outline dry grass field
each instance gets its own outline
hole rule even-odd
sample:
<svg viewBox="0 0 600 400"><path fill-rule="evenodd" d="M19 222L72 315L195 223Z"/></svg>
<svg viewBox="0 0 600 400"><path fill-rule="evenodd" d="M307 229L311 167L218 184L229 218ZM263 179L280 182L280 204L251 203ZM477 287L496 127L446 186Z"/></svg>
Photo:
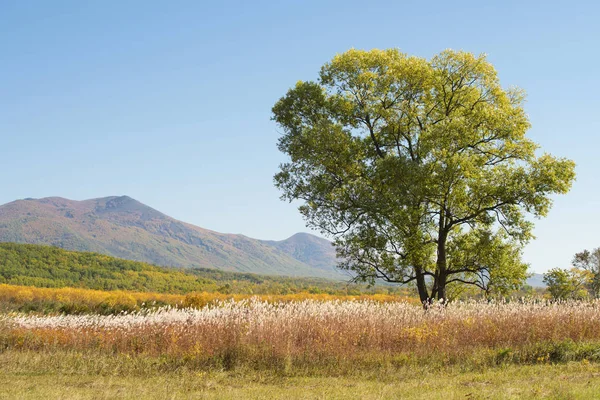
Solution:
<svg viewBox="0 0 600 400"><path fill-rule="evenodd" d="M182 308L172 306L106 315L92 314L69 315L65 314L3 313L0 320L0 398L74 398L78 399L117 398L183 399L192 398L220 399L235 398L385 399L390 398L546 398L563 399L600 397L600 302L571 302L553 303L545 301L489 302L458 302L434 305L425 310L420 306L401 301L309 299L280 301L255 298L238 300L213 300L203 306Z"/></svg>
<svg viewBox="0 0 600 400"><path fill-rule="evenodd" d="M284 368L290 369L363 364L459 364L468 360L474 363L495 364L505 362L536 363L600 358L596 344L600 342L600 302L457 302L446 305L436 304L426 310L406 302L346 301L337 300L329 301L307 300L283 302L269 302L255 298L241 301L217 301L201 308L164 308L111 315L53 315L7 314L0 318L0 344L3 349L37 351L59 350L96 351L108 354L141 354L154 357L166 357L195 368L232 368L241 365L257 369Z"/></svg>

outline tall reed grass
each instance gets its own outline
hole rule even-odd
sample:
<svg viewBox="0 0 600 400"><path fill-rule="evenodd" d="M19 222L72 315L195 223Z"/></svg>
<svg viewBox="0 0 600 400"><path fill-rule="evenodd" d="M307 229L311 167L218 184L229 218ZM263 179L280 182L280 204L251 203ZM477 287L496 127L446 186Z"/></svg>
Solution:
<svg viewBox="0 0 600 400"><path fill-rule="evenodd" d="M202 308L165 308L107 316L95 315L72 315L42 316L17 314L0 317L0 347L5 349L93 351L110 354L140 354L152 356L177 358L198 366L217 366L230 367L241 363L253 366L285 366L377 361L408 362L412 359L437 358L448 362L489 351L495 358L521 357L520 362L552 361L552 351L566 343L600 343L600 301L551 303L546 301L530 302L460 302L443 305L437 304L428 309L402 302L350 301L325 301L307 300L291 302L268 302L255 298L241 301L217 301ZM600 346L588 347L583 357L600 358ZM522 349L538 349L525 355Z"/></svg>

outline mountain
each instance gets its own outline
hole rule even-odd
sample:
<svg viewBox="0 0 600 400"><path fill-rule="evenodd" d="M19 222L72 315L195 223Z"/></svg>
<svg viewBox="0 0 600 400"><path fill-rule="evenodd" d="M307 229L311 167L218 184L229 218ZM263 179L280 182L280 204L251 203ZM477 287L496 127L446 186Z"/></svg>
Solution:
<svg viewBox="0 0 600 400"><path fill-rule="evenodd" d="M332 264L336 263L336 250L330 241L307 233L297 233L289 238L281 241L264 241L264 243L274 247L300 261L314 267L326 271L330 269Z"/></svg>
<svg viewBox="0 0 600 400"><path fill-rule="evenodd" d="M547 286L543 281L543 274L533 273L532 276L527 279L526 284L535 288L535 287L542 288L546 288Z"/></svg>
<svg viewBox="0 0 600 400"><path fill-rule="evenodd" d="M56 197L19 200L0 206L0 242L10 242L51 245L69 250L90 251L136 261L141 261L163 266L216 268L229 271L248 272L276 275L321 277L341 279L346 276L335 269L335 252L330 242L309 234L299 234L282 241L263 241L240 235L218 233L176 220L128 196L112 196L103 198L77 201Z"/></svg>

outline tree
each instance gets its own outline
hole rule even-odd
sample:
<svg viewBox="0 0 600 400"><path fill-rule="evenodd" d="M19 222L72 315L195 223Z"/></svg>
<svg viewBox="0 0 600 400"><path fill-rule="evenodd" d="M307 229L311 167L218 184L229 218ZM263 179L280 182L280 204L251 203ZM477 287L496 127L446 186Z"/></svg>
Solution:
<svg viewBox="0 0 600 400"><path fill-rule="evenodd" d="M352 50L336 56L322 67L317 82L299 82L273 106L273 118L283 130L277 147L291 159L282 165L274 179L285 200L302 200L300 211L308 224L334 239L342 268L354 271L357 280L372 282L377 279L403 284L415 283L422 301L446 298L448 285L472 285L488 292L517 288L526 277L527 265L520 260L522 246L532 238L532 224L525 215L545 216L551 205L550 195L568 191L574 178L574 162L546 154L536 156L537 145L525 136L530 124L523 108L524 94L520 89L503 90L493 67L483 56L447 50L429 60L408 56L395 49L366 51Z"/></svg>
<svg viewBox="0 0 600 400"><path fill-rule="evenodd" d="M577 268L587 271L591 274L591 278L589 282L589 290L593 296L596 298L600 297L600 247L591 251L585 250L579 253L576 253L573 259L572 264Z"/></svg>
<svg viewBox="0 0 600 400"><path fill-rule="evenodd" d="M588 295L587 287L593 278L591 272L578 268L573 268L569 270L556 268L545 274L543 279L546 284L553 299L582 299L587 297Z"/></svg>

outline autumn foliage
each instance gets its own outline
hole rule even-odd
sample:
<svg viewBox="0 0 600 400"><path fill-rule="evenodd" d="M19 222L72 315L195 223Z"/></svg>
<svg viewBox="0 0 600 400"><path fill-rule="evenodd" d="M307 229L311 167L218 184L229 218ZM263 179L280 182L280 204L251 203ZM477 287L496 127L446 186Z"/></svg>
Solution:
<svg viewBox="0 0 600 400"><path fill-rule="evenodd" d="M186 294L171 294L148 292L116 291L107 291L73 288L41 288L25 286L0 284L0 310L51 313L79 314L88 313L113 314L125 311L129 312L164 306L169 306L181 308L198 308L228 300L240 301L252 298L271 303L310 300L324 301L341 300L369 300L379 302L387 302L406 301L415 304L419 303L417 299L402 296L385 294L335 295L303 292L284 295L270 294L266 295L236 294L229 294L210 292L194 292Z"/></svg>
<svg viewBox="0 0 600 400"><path fill-rule="evenodd" d="M409 362L413 359L440 359L447 363L484 353L497 361L512 356L520 362L545 362L554 360L556 347L568 343L598 343L600 339L600 303L596 302L551 302L493 303L470 302L434 305L428 309L402 302L380 302L372 300L333 300L269 301L253 298L239 301L211 299L212 303L201 308L163 308L109 316L93 315L61 315L49 316L17 314L0 317L0 346L5 349L44 351L54 350L92 351L107 354L125 354L172 358L196 367L232 367L241 363L252 367L295 366L352 362ZM586 357L599 353L596 345Z"/></svg>

